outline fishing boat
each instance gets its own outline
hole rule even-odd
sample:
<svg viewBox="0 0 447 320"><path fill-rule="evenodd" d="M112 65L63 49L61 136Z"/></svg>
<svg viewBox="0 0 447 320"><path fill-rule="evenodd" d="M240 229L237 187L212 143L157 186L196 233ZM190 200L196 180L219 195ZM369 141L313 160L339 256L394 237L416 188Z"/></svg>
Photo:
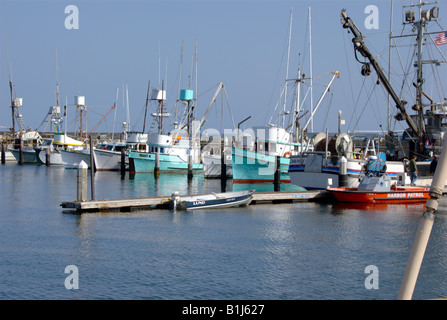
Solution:
<svg viewBox="0 0 447 320"><path fill-rule="evenodd" d="M343 187L329 188L325 189L334 195L338 202L361 203L370 203L393 204L426 202L429 198L429 188L405 186L398 186L395 184L391 184L391 178L386 174L379 175L381 176L369 175L364 177L357 188L347 188Z"/></svg>
<svg viewBox="0 0 447 320"><path fill-rule="evenodd" d="M79 150L59 150L60 153L62 158L63 164L65 169L77 169L81 161L83 161L87 164L89 169L90 169L90 150L88 149L83 149Z"/></svg>
<svg viewBox="0 0 447 320"><path fill-rule="evenodd" d="M27 131L22 131L17 133L21 138L16 138L14 144L14 148L9 150L14 157L19 163L20 159L20 153L23 157L22 159L23 163L36 163L37 159L35 149L42 144L42 139L39 133L35 130L29 130ZM20 145L22 149L20 152Z"/></svg>
<svg viewBox="0 0 447 320"><path fill-rule="evenodd" d="M283 128L273 126L268 126L254 127L253 130L245 130L241 142L237 138L236 146L232 147L232 163L233 183L253 184L274 182L278 161L279 159L280 183L291 183L288 172L290 161L290 155L293 149L292 140L292 134Z"/></svg>
<svg viewBox="0 0 447 320"><path fill-rule="evenodd" d="M340 160L345 156L346 162L347 186L353 188L357 187L365 172L365 169L371 161L377 159L387 166L385 170L388 175L396 182L402 183L409 183L409 177L407 177L405 163L402 161L386 161L386 154L382 152L378 153L376 147L380 138L377 134L369 134L367 133L354 135L346 133L336 134L332 136L322 132L311 138L311 144L315 147L310 151L304 151L297 155L292 156L290 161L289 172L292 184L298 184L307 189L317 189L324 190L329 184L333 186L339 186L340 166Z"/></svg>
<svg viewBox="0 0 447 320"><path fill-rule="evenodd" d="M148 134L147 151L137 150L129 150L129 169L131 173L152 173L155 171L157 160L157 156L159 157L158 164L159 172L187 172L189 163L189 156L192 156L192 168L194 172L203 171L203 164L200 163L199 146L191 146L188 138L181 134L175 136L162 134Z"/></svg>
<svg viewBox="0 0 447 320"><path fill-rule="evenodd" d="M191 196L180 197L177 192L172 195L174 208L185 210L212 209L216 209L234 207L245 206L249 205L252 200L253 196L254 190L244 190L244 191L221 193L215 193Z"/></svg>
<svg viewBox="0 0 447 320"><path fill-rule="evenodd" d="M200 145L198 137L199 127L200 121L191 121L192 117L191 107L192 109L193 90L180 90L180 100L186 102L187 106L185 112L186 130L180 126L174 129L172 133L164 134L163 122L163 118L171 116L169 113L164 112L164 107L166 96L166 90L153 89L151 99L158 102L156 112L151 114L154 119L151 128L158 126L157 132L151 132L148 134L147 143L145 150L130 150L128 155L129 161L129 169L131 173L153 173L158 169L159 172L189 172L190 166L193 172L203 172L203 165L200 160Z"/></svg>
<svg viewBox="0 0 447 320"><path fill-rule="evenodd" d="M60 150L77 150L79 151L85 148L85 144L81 141L70 137L63 133L57 132L53 132L53 138L47 138L43 139L42 145L36 148L37 158L37 162L41 164L58 165L64 165L64 164ZM49 155L49 161L46 160Z"/></svg>
<svg viewBox="0 0 447 320"><path fill-rule="evenodd" d="M122 155L121 154L123 150L125 151L127 147L126 143L101 143L96 147L94 149L94 156L95 166L96 170L101 171L117 171L121 169L121 159ZM127 153L124 153L125 161L127 162L126 157L127 159Z"/></svg>

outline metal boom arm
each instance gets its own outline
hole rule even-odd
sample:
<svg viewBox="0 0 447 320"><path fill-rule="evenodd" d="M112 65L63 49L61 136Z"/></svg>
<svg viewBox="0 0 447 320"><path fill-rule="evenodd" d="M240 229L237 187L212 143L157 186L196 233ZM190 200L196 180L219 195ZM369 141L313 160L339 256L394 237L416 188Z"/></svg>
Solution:
<svg viewBox="0 0 447 320"><path fill-rule="evenodd" d="M380 80L383 85L396 104L396 106L400 112L395 118L398 120L405 120L409 126L417 136L421 138L423 136L423 132L418 128L411 117L410 117L405 108L406 101L399 99L388 80L383 73L381 69L379 64L373 56L367 47L363 40L363 36L351 18L349 18L344 8L341 12L341 21L343 25L343 28L348 28L353 33L354 37L352 41L354 45L354 49L359 52L361 55L369 60L376 72ZM369 65L367 63L363 63L362 74L366 76L370 73L369 69Z"/></svg>

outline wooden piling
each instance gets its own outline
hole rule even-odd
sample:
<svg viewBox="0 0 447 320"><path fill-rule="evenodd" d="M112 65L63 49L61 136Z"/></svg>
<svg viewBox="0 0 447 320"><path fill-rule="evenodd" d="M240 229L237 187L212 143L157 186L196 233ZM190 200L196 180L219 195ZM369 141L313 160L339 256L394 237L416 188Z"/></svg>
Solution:
<svg viewBox="0 0 447 320"><path fill-rule="evenodd" d="M154 176L157 177L159 176L160 157L160 154L158 149L157 147L157 151L155 155L155 159Z"/></svg>
<svg viewBox="0 0 447 320"><path fill-rule="evenodd" d="M94 200L95 200L95 194L94 175L95 170L94 155L94 151L92 137L90 134L89 138L90 146L90 165L91 171L90 169L91 180L90 178L91 186L91 199Z"/></svg>
<svg viewBox="0 0 447 320"><path fill-rule="evenodd" d="M276 163L274 177L274 191L280 191L280 156L276 156Z"/></svg>
<svg viewBox="0 0 447 320"><path fill-rule="evenodd" d="M121 161L120 166L121 176L124 177L125 175L126 168L125 159L125 152L124 147L121 151Z"/></svg>
<svg viewBox="0 0 447 320"><path fill-rule="evenodd" d="M222 138L221 141L221 177L222 183L226 182L227 178L226 171L226 166L224 150L224 138Z"/></svg>
<svg viewBox="0 0 447 320"><path fill-rule="evenodd" d="M5 164L6 162L6 157L4 143L2 140L1 147L1 164Z"/></svg>
<svg viewBox="0 0 447 320"><path fill-rule="evenodd" d="M45 150L45 162L46 166L50 166L50 150L51 149L47 148Z"/></svg>
<svg viewBox="0 0 447 320"><path fill-rule="evenodd" d="M193 176L193 168L192 161L192 157L190 154L188 165L188 180L192 180Z"/></svg>
<svg viewBox="0 0 447 320"><path fill-rule="evenodd" d="M77 201L87 201L87 179L88 165L83 161L81 161L78 167L77 176Z"/></svg>
<svg viewBox="0 0 447 320"><path fill-rule="evenodd" d="M20 138L19 151L19 159L18 163L21 165L23 165L24 161L23 150L23 144L21 139Z"/></svg>

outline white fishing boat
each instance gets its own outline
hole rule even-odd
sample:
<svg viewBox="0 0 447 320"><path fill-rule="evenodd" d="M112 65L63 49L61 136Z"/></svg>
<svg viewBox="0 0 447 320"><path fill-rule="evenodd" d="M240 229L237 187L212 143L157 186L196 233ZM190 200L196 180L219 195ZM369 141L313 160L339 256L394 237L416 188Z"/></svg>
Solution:
<svg viewBox="0 0 447 320"><path fill-rule="evenodd" d="M85 148L85 143L79 140L75 139L68 136L64 133L59 133L55 132L52 139L50 138L43 139L43 143L36 151L39 163L60 166L64 164L60 150L81 150ZM49 158L47 162L47 157Z"/></svg>
<svg viewBox="0 0 447 320"><path fill-rule="evenodd" d="M83 149L81 150L59 150L60 153L62 158L63 164L65 169L77 169L81 161L84 161L87 165L90 170L91 165L90 164L90 150L88 149Z"/></svg>
<svg viewBox="0 0 447 320"><path fill-rule="evenodd" d="M121 163L122 151L126 151L127 147L126 143L102 143L94 148L94 156L95 166L96 170L101 171L119 171L121 168ZM127 151L124 155L125 156L125 160L127 163Z"/></svg>

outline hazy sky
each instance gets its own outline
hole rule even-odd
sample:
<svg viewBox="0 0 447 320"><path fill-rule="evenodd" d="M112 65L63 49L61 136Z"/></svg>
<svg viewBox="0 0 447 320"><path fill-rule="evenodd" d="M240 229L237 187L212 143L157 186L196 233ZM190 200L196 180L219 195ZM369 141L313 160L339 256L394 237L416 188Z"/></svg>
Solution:
<svg viewBox="0 0 447 320"><path fill-rule="evenodd" d="M8 59L16 96L23 98L22 114L26 126L36 129L40 126L50 107L56 103L56 49L61 106L68 102L68 129L74 124L74 95L85 96L88 113L88 128L92 128L111 109L119 89L116 115L112 111L95 131L121 131L121 123L125 120L126 110L123 101L123 89L127 85L130 110L130 122L135 130L142 130L148 80L153 88L159 88L162 80L167 91L167 107L173 114L179 88L180 60L183 40L183 61L181 70L180 89L188 89L190 84L197 93L198 99L196 114L200 120L210 102L219 82L224 82L226 95L220 96L208 115L205 128L221 128L221 110L223 106L223 127L233 129L229 108L236 124L251 115L245 126L263 125L276 120L283 102L278 103L285 80L291 8L293 14L288 79L296 78L298 66L306 77L310 77L310 57L312 57L313 89L313 104L316 104L335 71L340 73L316 113L314 120L314 131L336 131L338 126L338 110L342 110L342 117L346 122L342 129L380 130L380 124L385 130L387 125L387 97L380 85L372 91L377 78L374 73L366 79L360 75L360 65L355 59L351 43L352 35L341 27L340 12L344 8L365 35L371 51L378 57L384 69L388 68L388 42L391 1L386 0L316 0L312 1L260 0L174 0L46 1L0 0L0 126L11 127ZM392 31L397 34L402 30L402 0L395 0ZM364 9L371 4L378 8L377 29L368 29L365 22L371 14ZM392 81L400 89L402 72L393 64ZM441 1L439 24L446 28L446 1ZM72 11L64 12L68 5L74 5L78 10L78 29L69 29L76 21ZM287 103L288 111L296 91L289 85ZM309 7L311 11L311 42L309 38ZM309 82L302 87L301 99L306 94ZM309 110L309 92L303 110ZM194 61L197 42L197 77ZM447 44L439 47L446 56ZM445 65L440 77L446 80ZM151 103L149 113L154 112L155 104ZM304 126L309 112L300 121ZM148 115L146 129L153 119ZM434 30L440 30L438 25L434 24ZM359 97L362 88L365 93Z"/></svg>

